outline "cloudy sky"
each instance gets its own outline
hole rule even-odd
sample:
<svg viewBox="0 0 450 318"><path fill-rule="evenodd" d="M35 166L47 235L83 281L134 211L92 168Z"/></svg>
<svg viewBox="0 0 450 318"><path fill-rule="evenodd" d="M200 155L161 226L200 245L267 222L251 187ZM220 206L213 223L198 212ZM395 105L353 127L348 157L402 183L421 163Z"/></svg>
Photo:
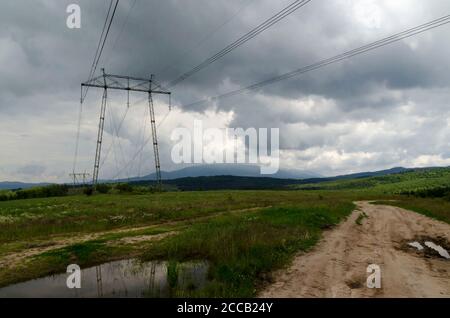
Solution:
<svg viewBox="0 0 450 318"><path fill-rule="evenodd" d="M403 166L408 167L450 165L450 42L450 24L397 43L253 92L214 102L188 107L182 105L248 85L313 63L440 17L450 13L450 2L446 0L313 0L307 5L207 68L172 88L174 109L168 114L168 102L163 96L155 101L161 148L162 170L179 169L169 158L173 143L169 137L175 127L192 127L194 119L203 120L205 127L280 128L280 166L330 175ZM37 181L67 181L73 165L81 82L87 79L110 0L1 0L0 9L0 180ZM172 80L223 48L289 4L294 0L121 0L100 63L108 72L148 77L153 73L161 83ZM127 96L122 92L111 92L105 125L104 156L101 178L153 173L152 149L148 144L143 154L125 169L126 165L149 135L145 105L140 94L131 95L131 106L118 137L114 137L114 125L120 121L126 108ZM101 92L91 89L83 107L77 171L92 171ZM81 29L68 29L66 8L72 2L81 6Z"/></svg>

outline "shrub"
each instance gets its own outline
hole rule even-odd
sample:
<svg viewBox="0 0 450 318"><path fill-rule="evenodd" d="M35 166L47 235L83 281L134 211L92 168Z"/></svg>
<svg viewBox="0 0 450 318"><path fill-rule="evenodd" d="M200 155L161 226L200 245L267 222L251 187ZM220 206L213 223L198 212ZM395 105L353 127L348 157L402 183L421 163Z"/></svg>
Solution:
<svg viewBox="0 0 450 318"><path fill-rule="evenodd" d="M128 183L121 183L116 185L116 189L121 193L128 193L133 191L133 187Z"/></svg>
<svg viewBox="0 0 450 318"><path fill-rule="evenodd" d="M400 193L406 195L410 196L410 195L418 197L427 198L445 198L450 196L450 187L446 186L437 186L439 187L428 188L415 190L405 191L404 191Z"/></svg>
<svg viewBox="0 0 450 318"><path fill-rule="evenodd" d="M67 185L62 185L54 184L56 185L51 185L43 187L36 187L28 189L19 190L15 192L14 198L19 199L39 198L52 197L63 196L67 195L69 188Z"/></svg>
<svg viewBox="0 0 450 318"><path fill-rule="evenodd" d="M43 193L45 197L63 196L67 195L69 188L68 186L64 184L65 185L51 185L43 188Z"/></svg>
<svg viewBox="0 0 450 318"><path fill-rule="evenodd" d="M15 193L11 191L4 191L0 192L0 201L4 201L13 200L15 197Z"/></svg>
<svg viewBox="0 0 450 318"><path fill-rule="evenodd" d="M106 184L102 183L104 184L97 184L96 187L96 191L98 191L100 193L105 194L109 192L110 188L110 186Z"/></svg>
<svg viewBox="0 0 450 318"><path fill-rule="evenodd" d="M93 192L93 187L89 186L83 189L83 193L88 196L91 196L92 195L94 191Z"/></svg>

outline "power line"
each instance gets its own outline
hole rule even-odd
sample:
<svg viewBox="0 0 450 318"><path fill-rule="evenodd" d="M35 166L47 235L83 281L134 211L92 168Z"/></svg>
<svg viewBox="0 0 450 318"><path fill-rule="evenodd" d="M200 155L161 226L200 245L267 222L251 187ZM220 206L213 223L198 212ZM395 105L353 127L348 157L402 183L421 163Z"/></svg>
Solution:
<svg viewBox="0 0 450 318"><path fill-rule="evenodd" d="M255 37L294 12L309 3L312 0L296 0L288 6L283 9L279 12L256 27L223 49L201 63L189 71L183 74L177 78L169 82L167 87L169 88L174 86L211 64Z"/></svg>
<svg viewBox="0 0 450 318"><path fill-rule="evenodd" d="M119 134L119 130L113 115L112 114L111 108L108 108L110 121L113 131L113 135L112 133L113 138L113 142L112 144L114 148L114 152L116 156L116 149L114 141L114 137L116 139L119 149L119 154L121 155L121 159L122 163L125 163L125 157L121 141ZM126 173L128 180L130 175L129 169Z"/></svg>
<svg viewBox="0 0 450 318"><path fill-rule="evenodd" d="M97 59L98 54L101 46L102 41L106 28L108 22L111 9L112 8L113 0L110 0L110 2L105 20L102 30L94 57L93 62L92 62L89 74L88 79L91 79L93 75L94 72L93 71L95 63Z"/></svg>
<svg viewBox="0 0 450 318"><path fill-rule="evenodd" d="M111 0L108 8L107 13L100 37L94 57L90 70L89 74L88 81L92 80L96 70L99 61L101 57L108 34L116 11L119 1L120 0L116 0L116 1L111 17L109 19L113 3L113 0ZM73 164L73 173L75 173L76 166L78 157L79 145L80 134L81 122L83 106L84 99L86 98L89 88L88 86L83 95L83 87L81 87L80 105L78 119L76 139L76 143ZM108 23L108 18L109 20L109 26Z"/></svg>
<svg viewBox="0 0 450 318"><path fill-rule="evenodd" d="M228 19L218 26L212 31L198 41L194 46L189 49L184 50L179 56L178 61L176 64L170 63L161 68L161 69L162 70L155 73L163 73L173 68L178 64L180 64L180 62L185 56L190 55L194 49L199 47L210 38L228 24L234 19L247 7L253 2L256 0L245 0L243 5L241 6L235 11L233 15L228 18Z"/></svg>
<svg viewBox="0 0 450 318"><path fill-rule="evenodd" d="M129 160L125 166L112 178L112 180L117 179L122 173L124 171L133 163L144 149L147 144L152 140L152 136L148 137L141 147L136 151L131 160Z"/></svg>
<svg viewBox="0 0 450 318"><path fill-rule="evenodd" d="M144 125L140 128L142 128L141 133L142 131L142 138L139 138L139 143L140 143L142 139L142 144L145 140L146 131L147 121L148 115L147 117L148 110L145 106L144 111ZM142 158L143 157L142 154L143 153L142 151L139 157L138 167L138 171L137 176L140 177L141 177ZM140 135L139 137L141 137ZM137 147L136 148L137 150Z"/></svg>
<svg viewBox="0 0 450 318"><path fill-rule="evenodd" d="M105 34L101 48L98 55L97 60L94 67L92 75L95 74L96 69L100 60L104 47L109 33L113 20L116 12L119 1L120 0L116 0L115 6L110 19L107 30Z"/></svg>
<svg viewBox="0 0 450 318"><path fill-rule="evenodd" d="M119 134L123 125L125 119L127 115L129 108L127 107L119 123L119 125L117 129L117 135ZM100 168L102 168L106 161L108 157L112 147L113 147L113 144L111 144L107 150L105 156L100 165Z"/></svg>
<svg viewBox="0 0 450 318"><path fill-rule="evenodd" d="M72 174L75 174L76 167L77 163L79 148L79 143L81 127L82 113L83 109L82 98L83 93L81 87L81 95L79 107L78 118L77 127L76 138L75 153L74 151L73 167Z"/></svg>
<svg viewBox="0 0 450 318"><path fill-rule="evenodd" d="M133 0L128 9L128 11L125 19L122 25L119 33L115 40L113 45L111 51L114 51L121 37L129 19L131 13L133 9L137 2L137 0ZM109 54L106 60L105 64L108 64L111 59L112 54Z"/></svg>
<svg viewBox="0 0 450 318"><path fill-rule="evenodd" d="M274 83L294 77L341 61L373 50L427 31L449 23L450 23L450 15L447 15L440 18L393 35L371 43L324 60L318 62L284 74L256 83L243 88L239 89L184 105L181 107L188 107L202 104L208 102L215 101L234 96L248 91L252 91Z"/></svg>
<svg viewBox="0 0 450 318"><path fill-rule="evenodd" d="M113 176L112 180L114 180L118 178L122 173L124 171L129 168L129 166L133 164L133 163L137 158L143 151L147 145L152 139L152 136L149 136L142 145L134 154L132 158L127 162L125 166L124 165L120 171L114 176ZM168 112L157 126L158 130L159 129L167 118L169 114L169 112Z"/></svg>
<svg viewBox="0 0 450 318"><path fill-rule="evenodd" d="M113 127L112 116L110 108L108 108L108 110L109 116L108 116L110 124L110 127L113 131L112 136L111 147L113 147L113 156L115 164L116 170L117 171L119 171L119 165L117 157L117 153L115 145L115 128Z"/></svg>
<svg viewBox="0 0 450 318"><path fill-rule="evenodd" d="M75 174L75 169L76 169L79 147L79 143L81 123L83 107L83 102L87 94L89 88L88 86L83 97L83 87L81 87L81 93L79 110L77 127L76 140L75 150L73 164L73 174ZM108 8L107 13L100 37L94 57L94 59L91 65L88 78L92 80L94 66L95 64L102 40L106 27L112 6L114 0L111 0Z"/></svg>
<svg viewBox="0 0 450 318"><path fill-rule="evenodd" d="M94 58L94 62L93 62L90 74L88 81L92 80L92 78L94 75L98 66L101 56L103 52L106 41L113 21L117 8L118 4L120 0L116 0L111 16L109 20L109 23L107 23L111 7L112 7L113 0L111 0L110 5L106 19L104 27L108 24L108 26L105 33L103 29L99 43L99 45L101 41L102 43L99 51L97 47L98 53ZM86 91L82 99L83 101L86 97L89 87L86 87ZM102 35L103 37L103 42L102 39Z"/></svg>

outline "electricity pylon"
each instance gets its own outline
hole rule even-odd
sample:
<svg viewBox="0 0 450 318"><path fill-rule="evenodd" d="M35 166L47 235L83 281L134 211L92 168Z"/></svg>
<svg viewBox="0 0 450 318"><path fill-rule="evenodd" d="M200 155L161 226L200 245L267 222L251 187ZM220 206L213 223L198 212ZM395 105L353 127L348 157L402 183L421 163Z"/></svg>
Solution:
<svg viewBox="0 0 450 318"><path fill-rule="evenodd" d="M129 104L129 95L130 91L136 92L147 93L148 95L148 106L150 111L150 115L152 134L155 162L157 185L161 189L161 174L159 154L155 115L152 94L161 94L170 95L171 93L167 91L163 91L159 85L154 83L153 75L148 79L127 76L106 74L104 69L102 69L102 75L101 75L81 84L82 90L83 93L83 87L103 88L102 102L101 106L95 158L92 183L94 187L97 183L100 166L100 161L104 126L104 122L107 104L108 89L128 91L128 106ZM157 87L161 89L153 89ZM83 102L83 97L80 101Z"/></svg>
<svg viewBox="0 0 450 318"><path fill-rule="evenodd" d="M82 184L84 185L86 184L86 180L90 175L90 174L85 172L83 173L76 173L74 172L68 175L72 178L73 178L73 184L75 187L78 183L79 185L80 180L82 180Z"/></svg>

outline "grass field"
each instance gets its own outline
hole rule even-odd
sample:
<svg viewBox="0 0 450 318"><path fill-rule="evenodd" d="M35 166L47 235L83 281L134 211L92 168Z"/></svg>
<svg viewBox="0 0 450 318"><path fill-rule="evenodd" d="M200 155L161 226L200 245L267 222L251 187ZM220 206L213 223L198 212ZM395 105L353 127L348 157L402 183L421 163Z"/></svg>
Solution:
<svg viewBox="0 0 450 318"><path fill-rule="evenodd" d="M20 200L0 202L0 242L5 243L25 240L45 238L51 235L63 235L73 233L89 233L125 227L163 223L171 221L177 221L206 216L216 213L251 208L261 208L284 204L300 204L306 201L313 201L319 199L320 194L312 193L302 193L294 191L212 191L210 192L171 192L155 194L137 195L116 195L74 196ZM327 199L336 196L331 194Z"/></svg>
<svg viewBox="0 0 450 318"><path fill-rule="evenodd" d="M211 289L206 294L221 295L252 296L257 281L267 272L284 264L298 249L306 249L317 241L322 229L336 224L354 208L351 198L336 194L324 195L319 193L291 191L220 191L216 192L176 192L145 195L113 195L75 196L0 202L0 257L43 247L44 251L31 256L20 262L0 269L0 286L15 282L63 271L68 264L74 262L83 267L119 258L139 256L148 259L182 260L187 259L205 259L211 262ZM124 237L159 234L173 231L177 234L157 242L145 241L134 244L114 244ZM243 285L237 285L228 280L235 273ZM58 249L59 242L69 243Z"/></svg>
<svg viewBox="0 0 450 318"><path fill-rule="evenodd" d="M432 168L428 169L421 169L383 176L360 178L345 180L332 181L320 183L296 185L292 188L306 190L310 189L315 190L345 190L369 192L373 194L399 194L405 191L414 191L424 189L439 187L450 187L450 168Z"/></svg>
<svg viewBox="0 0 450 318"><path fill-rule="evenodd" d="M399 206L450 223L450 201L443 198L422 198L397 194L402 192L449 184L448 170L409 172L396 175L321 183L322 190L258 191L212 191L129 194L98 194L91 196L80 195L7 201L0 202L0 286L65 271L68 264L75 263L83 268L113 260L136 257L145 260L165 260L175 264L190 260L208 261L209 265L208 283L203 289L195 291L173 290L175 296L253 297L261 285L267 282L270 272L287 264L297 252L307 250L318 241L323 230L332 227L342 221L354 208L353 202L359 200L374 200L380 203ZM310 189L316 185L304 185Z"/></svg>
<svg viewBox="0 0 450 318"><path fill-rule="evenodd" d="M241 215L223 216L214 219L207 223L196 224L177 236L172 237L146 251L143 257L145 260L164 259L179 261L193 260L197 259L206 260L210 263L210 276L211 282L205 290L194 296L233 297L247 297L254 296L258 282L262 279L263 275L286 264L293 255L300 250L306 250L316 243L322 230L334 226L352 211L354 207L352 203L336 200L331 206L318 201L289 206L264 209L260 211ZM180 296L185 295L182 290Z"/></svg>

